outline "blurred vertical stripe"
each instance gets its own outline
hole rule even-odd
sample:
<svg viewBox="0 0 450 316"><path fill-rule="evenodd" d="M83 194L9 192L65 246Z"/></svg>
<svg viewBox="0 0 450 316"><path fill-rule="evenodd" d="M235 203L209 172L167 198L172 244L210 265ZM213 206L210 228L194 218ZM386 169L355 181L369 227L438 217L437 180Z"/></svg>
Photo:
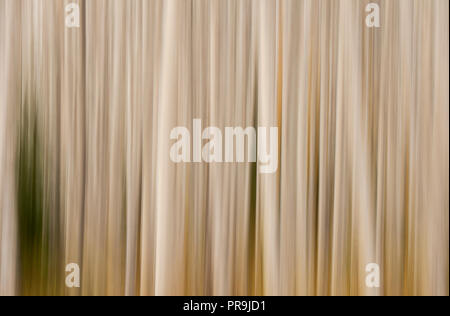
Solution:
<svg viewBox="0 0 450 316"><path fill-rule="evenodd" d="M0 295L449 295L449 0L226 0L201 1L123 0L0 0ZM279 131L278 169L275 174L258 174L256 163L203 163L175 164L169 159L170 129L181 125L193 130L192 119L202 118L203 129L208 126L277 126ZM365 287L365 265L373 262L381 266L382 280L379 290ZM65 265L73 262L81 265L81 289L65 288ZM64 7L71 2L80 4L81 28L66 28ZM367 28L365 6L371 1L380 4L381 28Z"/></svg>

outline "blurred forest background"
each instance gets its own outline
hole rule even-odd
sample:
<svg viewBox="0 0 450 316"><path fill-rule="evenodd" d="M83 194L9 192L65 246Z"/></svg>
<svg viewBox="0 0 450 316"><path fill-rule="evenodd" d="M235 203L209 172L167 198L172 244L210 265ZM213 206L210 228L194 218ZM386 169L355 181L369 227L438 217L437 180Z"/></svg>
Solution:
<svg viewBox="0 0 450 316"><path fill-rule="evenodd" d="M364 0L187 0L183 1L123 0L68 1L54 0L0 0L0 295L449 295L449 0L368 1ZM192 128L192 118L200 118L205 126L279 126L279 166L276 174L259 174L255 163L225 164L174 164L169 158L170 130L177 125ZM81 288L65 288L65 266L71 262L81 265ZM366 264L374 262L381 266L381 288L370 289L365 286ZM80 5L80 28L65 27L65 6L72 1ZM367 28L365 6L371 1L380 5L381 28Z"/></svg>

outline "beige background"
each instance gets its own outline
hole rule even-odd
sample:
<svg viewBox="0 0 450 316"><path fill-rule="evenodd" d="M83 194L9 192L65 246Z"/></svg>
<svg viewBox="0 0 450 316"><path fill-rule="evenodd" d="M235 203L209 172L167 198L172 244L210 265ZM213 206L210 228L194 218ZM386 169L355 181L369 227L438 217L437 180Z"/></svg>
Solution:
<svg viewBox="0 0 450 316"><path fill-rule="evenodd" d="M380 4L381 28L366 28L366 0L194 1L108 0L80 1L81 28L69 29L64 26L64 7L68 0L0 0L0 295L58 294L77 295L449 295L449 4L447 0L372 1ZM175 164L169 160L170 130L176 126L187 126L192 131L192 118L201 118L204 126L279 126L279 165L276 175L258 174L256 164ZM82 277L79 290L64 287L65 265L72 262L80 264ZM381 266L381 288L372 290L365 286L365 264L374 262Z"/></svg>

